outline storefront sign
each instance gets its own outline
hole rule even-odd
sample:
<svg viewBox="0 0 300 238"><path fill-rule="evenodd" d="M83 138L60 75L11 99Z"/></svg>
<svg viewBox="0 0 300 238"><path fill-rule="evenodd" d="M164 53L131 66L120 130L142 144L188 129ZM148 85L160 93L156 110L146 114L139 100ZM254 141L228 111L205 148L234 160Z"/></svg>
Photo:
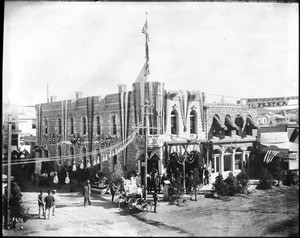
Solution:
<svg viewBox="0 0 300 238"><path fill-rule="evenodd" d="M298 96L293 96L291 97L284 97L266 98L251 98L243 99L241 100L246 101L246 105L247 105L250 107L256 108L267 107L276 107L287 106L289 101L289 100L293 100L298 99Z"/></svg>

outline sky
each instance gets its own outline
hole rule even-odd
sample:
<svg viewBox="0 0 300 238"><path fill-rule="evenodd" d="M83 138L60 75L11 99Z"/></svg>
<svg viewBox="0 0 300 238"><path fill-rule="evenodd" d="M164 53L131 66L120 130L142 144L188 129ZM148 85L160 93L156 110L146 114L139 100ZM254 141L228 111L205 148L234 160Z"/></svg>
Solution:
<svg viewBox="0 0 300 238"><path fill-rule="evenodd" d="M56 101L75 99L75 91L83 91L83 97L94 96L102 96L118 92L118 84L125 84L128 90L132 90L132 86L145 62L145 35L141 33L147 13L148 21L150 68L149 81L164 81L166 90L200 90L213 97L225 96L225 100L236 100L240 98L280 97L299 95L298 87L299 69L299 9L296 3L198 2L64 2L5 2L3 53L3 102L31 105L47 102L47 83L49 88L49 96L56 96Z"/></svg>

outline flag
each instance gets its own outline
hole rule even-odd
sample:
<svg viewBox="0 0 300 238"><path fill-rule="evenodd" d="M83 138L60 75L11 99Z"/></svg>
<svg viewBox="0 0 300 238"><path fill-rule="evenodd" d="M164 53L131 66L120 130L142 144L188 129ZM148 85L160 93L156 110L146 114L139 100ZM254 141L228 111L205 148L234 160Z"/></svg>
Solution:
<svg viewBox="0 0 300 238"><path fill-rule="evenodd" d="M268 150L266 153L263 161L267 163L270 163L272 160L280 151Z"/></svg>
<svg viewBox="0 0 300 238"><path fill-rule="evenodd" d="M149 56L149 51L148 42L150 41L149 38L148 30L147 19L142 30L142 33L146 35L145 50L145 58L147 58L148 60Z"/></svg>
<svg viewBox="0 0 300 238"><path fill-rule="evenodd" d="M146 61L135 82L137 83L138 82L145 82L147 81L147 77L150 73L148 60L146 60Z"/></svg>
<svg viewBox="0 0 300 238"><path fill-rule="evenodd" d="M142 33L146 35L146 40L149 41L150 41L149 38L148 30L147 19L142 29Z"/></svg>

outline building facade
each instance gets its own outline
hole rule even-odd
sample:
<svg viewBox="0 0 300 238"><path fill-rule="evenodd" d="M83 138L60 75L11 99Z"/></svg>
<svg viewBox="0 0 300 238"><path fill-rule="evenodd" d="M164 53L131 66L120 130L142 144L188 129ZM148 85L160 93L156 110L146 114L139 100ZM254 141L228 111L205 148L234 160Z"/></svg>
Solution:
<svg viewBox="0 0 300 238"><path fill-rule="evenodd" d="M41 159L42 163L36 162L36 173L56 171L72 171L88 170L90 174L95 174L98 170L108 175L120 168L123 172L124 176L133 171L145 174L145 157L147 157L147 174L153 169L157 169L159 173L170 173L174 167L178 167L184 175L189 173L192 168L206 165L210 172L212 181L220 172L225 174L230 171L239 172L246 166L251 152L256 143L257 127L254 122L257 118L256 110L244 108L240 105L227 104L210 104L205 102L205 93L198 91L166 91L163 82L146 82L134 82L131 91L126 91L125 85L119 85L118 93L108 95L103 98L97 96L89 97L82 97L80 93L76 93L76 98L72 100L56 101L36 105L37 139L37 157ZM145 140L147 132L147 146Z"/></svg>

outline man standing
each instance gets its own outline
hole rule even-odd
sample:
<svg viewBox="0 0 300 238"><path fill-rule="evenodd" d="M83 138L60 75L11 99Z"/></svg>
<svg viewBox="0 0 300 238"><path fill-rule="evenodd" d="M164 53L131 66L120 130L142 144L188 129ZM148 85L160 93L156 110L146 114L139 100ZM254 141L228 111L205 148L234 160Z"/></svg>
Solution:
<svg viewBox="0 0 300 238"><path fill-rule="evenodd" d="M45 206L44 201L43 190L40 190L40 195L39 193L38 198L39 214L39 218L42 218L42 216L45 216Z"/></svg>
<svg viewBox="0 0 300 238"><path fill-rule="evenodd" d="M55 200L55 199L51 193L50 189L49 191L48 189L48 195L46 196L44 200L45 204L45 210L46 208L45 215L45 219L50 219L50 214L52 206L53 207Z"/></svg>
<svg viewBox="0 0 300 238"><path fill-rule="evenodd" d="M91 191L91 187L89 183L89 180L87 180L84 185L83 188L84 204L85 208L87 204L87 201L89 205L91 205L90 198Z"/></svg>
<svg viewBox="0 0 300 238"><path fill-rule="evenodd" d="M205 175L204 181L204 185L208 185L209 183L209 172L206 166L205 165L204 177Z"/></svg>
<svg viewBox="0 0 300 238"><path fill-rule="evenodd" d="M55 216L55 211L56 205L58 201L57 195L56 194L56 190L53 190L52 192L54 199L54 204L52 210L52 215Z"/></svg>
<svg viewBox="0 0 300 238"><path fill-rule="evenodd" d="M112 200L110 201L114 202L114 199L115 193L117 189L117 186L113 183L115 182L111 182L110 187L110 191L112 196Z"/></svg>

